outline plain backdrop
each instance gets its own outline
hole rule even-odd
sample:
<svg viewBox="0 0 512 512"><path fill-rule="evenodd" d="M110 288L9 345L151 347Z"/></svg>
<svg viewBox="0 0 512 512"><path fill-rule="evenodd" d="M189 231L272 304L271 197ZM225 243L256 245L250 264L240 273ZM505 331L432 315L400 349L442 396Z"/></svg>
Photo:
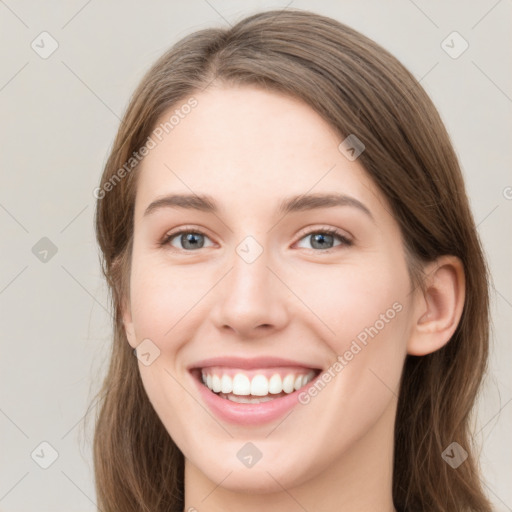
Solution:
<svg viewBox="0 0 512 512"><path fill-rule="evenodd" d="M193 31L210 26L227 27L247 15L268 8L300 8L326 14L357 29L390 50L422 83L441 113L462 164L472 207L493 275L492 308L494 329L490 371L474 422L488 492L498 511L512 511L512 448L511 323L512 311L511 245L512 223L511 127L512 121L512 2L508 0L455 1L449 2L419 0L283 1L190 0L184 1L89 0L53 1L0 0L0 131L1 150L0 211L1 241L0 291L1 337L0 378L0 511L96 511L91 452L92 427L83 421L94 416L94 408L86 415L105 369L111 341L111 329L107 291L101 276L93 228L94 192L128 99L147 68L174 42Z"/></svg>

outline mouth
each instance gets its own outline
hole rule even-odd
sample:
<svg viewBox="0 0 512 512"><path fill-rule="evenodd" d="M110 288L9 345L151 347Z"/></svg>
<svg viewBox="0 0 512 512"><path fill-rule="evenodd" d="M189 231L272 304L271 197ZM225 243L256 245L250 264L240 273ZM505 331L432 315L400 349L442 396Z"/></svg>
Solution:
<svg viewBox="0 0 512 512"><path fill-rule="evenodd" d="M257 404L275 400L289 395L300 390L313 380L321 371L317 369L284 367L276 368L264 368L252 370L245 370L215 366L195 370L195 377L210 391L223 399L242 404Z"/></svg>
<svg viewBox="0 0 512 512"><path fill-rule="evenodd" d="M240 425L251 425L268 422L278 418L298 404L300 393L313 384L322 371L318 368L304 366L298 363L270 358L249 360L234 358L218 358L205 361L189 369L203 400L210 410L220 419Z"/></svg>

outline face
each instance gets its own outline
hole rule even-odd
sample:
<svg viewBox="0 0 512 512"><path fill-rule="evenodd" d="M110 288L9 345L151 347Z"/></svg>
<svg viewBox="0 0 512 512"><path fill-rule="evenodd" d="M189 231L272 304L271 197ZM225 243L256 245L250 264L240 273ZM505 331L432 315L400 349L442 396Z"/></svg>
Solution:
<svg viewBox="0 0 512 512"><path fill-rule="evenodd" d="M148 397L171 437L183 453L190 471L216 483L229 474L221 486L226 489L264 492L301 485L369 451L374 440L392 434L396 399L412 316L411 287L400 232L389 206L357 159L351 162L338 148L342 138L309 106L291 97L246 86L239 88L222 86L193 95L198 103L147 155L138 171L129 303L123 316L130 346L139 347L139 370ZM179 195L191 196L188 201L174 197Z"/></svg>

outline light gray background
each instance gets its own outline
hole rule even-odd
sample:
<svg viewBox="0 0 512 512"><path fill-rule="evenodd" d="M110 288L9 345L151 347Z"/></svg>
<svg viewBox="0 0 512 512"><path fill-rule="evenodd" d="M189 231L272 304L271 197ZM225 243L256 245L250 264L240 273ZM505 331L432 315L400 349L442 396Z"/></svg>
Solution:
<svg viewBox="0 0 512 512"><path fill-rule="evenodd" d="M2 258L0 270L0 297L2 354L0 361L0 511L96 511L91 456L91 424L84 430L82 422L106 366L111 331L106 288L102 281L93 229L94 193L127 100L147 68L174 42L194 30L210 26L226 26L251 13L268 8L304 8L332 16L371 37L398 57L421 82L440 110L464 169L469 196L494 279L493 306L494 334L490 373L476 418L477 439L482 446L481 461L489 494L499 511L512 511L511 462L512 388L510 380L512 357L509 334L512 326L511 245L512 221L511 130L512 115L511 28L512 2L508 0L429 2L425 0L363 1L250 1L192 0L187 2L74 0L69 2L0 0L1 62L0 66L1 148L0 215ZM43 30L49 32L60 46L47 60L40 57L30 46ZM469 43L469 48L455 60L441 48L441 42L455 30ZM43 236L54 242L59 252L42 263L31 250ZM45 440L58 452L58 459L44 470L31 458L48 463L51 450L38 447Z"/></svg>

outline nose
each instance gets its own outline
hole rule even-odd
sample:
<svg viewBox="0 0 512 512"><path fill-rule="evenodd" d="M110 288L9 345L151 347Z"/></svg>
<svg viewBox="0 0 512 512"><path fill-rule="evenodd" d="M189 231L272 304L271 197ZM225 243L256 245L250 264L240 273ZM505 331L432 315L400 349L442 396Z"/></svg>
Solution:
<svg viewBox="0 0 512 512"><path fill-rule="evenodd" d="M239 337L245 339L262 337L281 329L286 325L289 319L287 304L291 294L277 274L267 256L265 249L260 256L253 262L248 262L236 252L233 258L231 268L217 288L212 316L217 328L224 331L231 331Z"/></svg>

